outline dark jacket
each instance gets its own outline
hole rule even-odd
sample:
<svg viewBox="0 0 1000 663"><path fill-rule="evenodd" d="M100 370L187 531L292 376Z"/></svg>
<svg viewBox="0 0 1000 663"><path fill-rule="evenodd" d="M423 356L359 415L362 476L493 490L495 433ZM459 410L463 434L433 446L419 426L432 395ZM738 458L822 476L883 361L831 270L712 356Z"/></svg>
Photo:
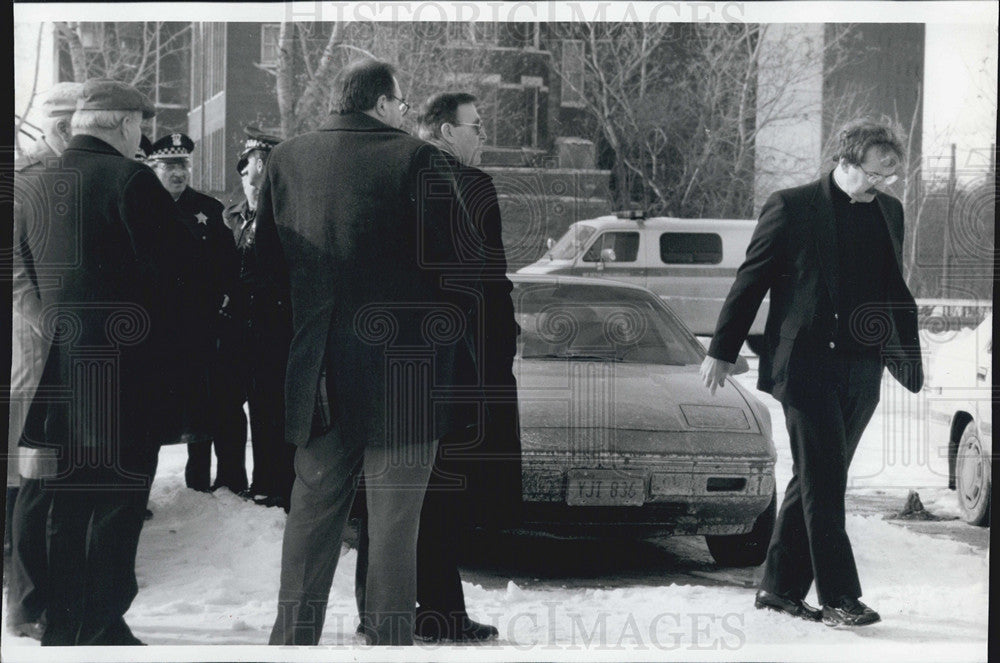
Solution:
<svg viewBox="0 0 1000 663"><path fill-rule="evenodd" d="M219 311L227 297L231 298L236 293L239 270L239 261L232 233L223 221L223 205L217 199L187 187L176 201L185 244L185 258L182 269L189 274L189 280L197 286L192 288L190 306L201 320L200 328L204 334L204 341L212 346L220 331Z"/></svg>
<svg viewBox="0 0 1000 663"><path fill-rule="evenodd" d="M290 291L293 325L286 376L286 441L300 446L318 431L312 426L339 422L342 432L374 444L424 443L463 425L454 389L457 354L466 351L463 336L471 307L469 295L442 283L442 276L459 265L451 227L455 202L453 178L434 162L441 155L436 148L361 113L333 116L322 129L284 141L271 152L259 203L255 245L259 267L278 288ZM320 374L325 367L328 413L314 419Z"/></svg>
<svg viewBox="0 0 1000 663"><path fill-rule="evenodd" d="M513 286L507 275L507 263L502 238L502 225L496 190L491 177L479 168L462 165L452 154L442 151L443 158L454 174L461 200L459 211L464 217L457 227L466 229L458 235L458 253L469 276L462 282L477 293L471 326L466 336L470 351L470 361L460 361L460 384L477 390L480 407L475 417L475 426L468 435L444 439L430 487L451 487L452 514L468 523L483 525L516 524L521 503L521 452L516 383L512 370L519 330L511 297ZM461 477L462 489L453 485Z"/></svg>
<svg viewBox="0 0 1000 663"><path fill-rule="evenodd" d="M178 400L183 393L175 367L184 364L178 350L178 317L184 306L182 277L179 271L182 239L177 232L174 202L148 167L122 155L104 141L81 134L72 138L63 156L43 168L25 171L18 185L20 198L33 200L32 213L25 212L15 244L27 268L20 277L39 292L40 306L31 323L51 342L39 391L51 397L46 433L47 442L72 449L97 448L108 451L158 443L178 434Z"/></svg>
<svg viewBox="0 0 1000 663"><path fill-rule="evenodd" d="M768 352L760 357L758 388L783 401L789 388L806 389L817 382L812 357L819 350L832 350L839 326L849 323L836 317L834 303L838 301L837 241L829 174L810 184L776 192L765 203L742 265L721 312L708 355L734 363L765 293L770 292L770 307L764 334ZM923 383L916 305L902 275L903 210L899 200L880 191L875 198L886 224L894 258L886 287L888 300L880 311L872 311L869 320L879 331L883 360L894 377L910 391L919 392Z"/></svg>

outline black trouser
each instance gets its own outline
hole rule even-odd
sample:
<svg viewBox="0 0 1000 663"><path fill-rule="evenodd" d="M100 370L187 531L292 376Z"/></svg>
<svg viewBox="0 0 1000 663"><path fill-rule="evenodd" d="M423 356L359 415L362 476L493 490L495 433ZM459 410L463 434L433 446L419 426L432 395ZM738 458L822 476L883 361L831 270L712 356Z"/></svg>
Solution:
<svg viewBox="0 0 1000 663"><path fill-rule="evenodd" d="M121 455L120 467L132 475L126 479L112 469L80 470L65 474L48 488L52 496L49 566L50 599L47 612L48 624L42 641L42 645L106 645L129 644L133 636L123 618L138 590L135 574L136 552L151 484L156 465L156 448L130 450Z"/></svg>
<svg viewBox="0 0 1000 663"><path fill-rule="evenodd" d="M22 478L12 515L12 555L7 604L7 622L12 625L41 621L48 602L48 566L47 533L48 519L52 498L50 493L43 489L43 480Z"/></svg>
<svg viewBox="0 0 1000 663"><path fill-rule="evenodd" d="M860 439L879 401L882 364L879 359L831 359L815 371L816 380L802 390L787 390L783 403L793 462L793 475L787 487L768 551L761 588L790 598L803 599L815 579L819 602L825 605L843 597L861 597L861 589L851 545L845 529L845 499L848 469Z"/></svg>
<svg viewBox="0 0 1000 663"><path fill-rule="evenodd" d="M188 444L188 459L185 469L185 480L188 487L200 490L208 490L211 484L211 453L214 446L217 463L215 487L225 487L237 493L247 488L246 465L246 417L243 410L244 390L237 362L226 353L216 353L210 373L210 391L212 403L210 418L213 440Z"/></svg>
<svg viewBox="0 0 1000 663"><path fill-rule="evenodd" d="M295 447L284 440L284 392L287 355L279 350L283 347L278 337L254 334L250 346L251 353L247 358L248 375L247 384L247 398L250 421L253 464L252 483L255 492L289 499L295 478L294 461Z"/></svg>

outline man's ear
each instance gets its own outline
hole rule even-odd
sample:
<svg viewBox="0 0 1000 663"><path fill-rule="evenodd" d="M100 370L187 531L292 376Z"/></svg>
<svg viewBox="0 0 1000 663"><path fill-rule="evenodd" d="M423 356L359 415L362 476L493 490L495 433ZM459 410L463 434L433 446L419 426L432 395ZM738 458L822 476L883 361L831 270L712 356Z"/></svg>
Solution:
<svg viewBox="0 0 1000 663"><path fill-rule="evenodd" d="M68 141L71 138L72 134L71 122L69 118L62 118L56 122L56 131L61 136L64 141Z"/></svg>

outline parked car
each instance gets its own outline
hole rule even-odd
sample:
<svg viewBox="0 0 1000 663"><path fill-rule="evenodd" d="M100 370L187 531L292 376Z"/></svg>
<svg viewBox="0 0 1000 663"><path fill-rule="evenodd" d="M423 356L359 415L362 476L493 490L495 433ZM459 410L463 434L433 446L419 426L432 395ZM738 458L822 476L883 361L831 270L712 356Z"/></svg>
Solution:
<svg viewBox="0 0 1000 663"><path fill-rule="evenodd" d="M932 351L928 363L926 386L929 428L934 448L947 449L949 487L957 492L959 506L965 521L975 525L989 525L991 496L992 402L992 316L988 316L972 333L967 333Z"/></svg>
<svg viewBox="0 0 1000 663"><path fill-rule="evenodd" d="M702 345L662 300L645 288L603 280L568 277L514 275L513 301L521 330L514 370L518 380L522 438L524 529L559 535L622 534L640 536L659 534L705 535L711 555L723 566L752 566L763 562L775 519L775 452L768 408L731 378L713 397L699 380L699 366L705 355Z"/></svg>
<svg viewBox="0 0 1000 663"><path fill-rule="evenodd" d="M574 223L558 241L549 240L549 249L541 259L519 270L520 274L534 275L543 274L580 276L608 279L646 287L662 298L695 334L712 336L723 303L734 281L737 269L742 263L756 224L755 220L733 219L683 219L668 217L644 218L641 214L623 213L619 216L605 216ZM758 354L763 345L761 337L769 305L766 298L752 326L748 345Z"/></svg>

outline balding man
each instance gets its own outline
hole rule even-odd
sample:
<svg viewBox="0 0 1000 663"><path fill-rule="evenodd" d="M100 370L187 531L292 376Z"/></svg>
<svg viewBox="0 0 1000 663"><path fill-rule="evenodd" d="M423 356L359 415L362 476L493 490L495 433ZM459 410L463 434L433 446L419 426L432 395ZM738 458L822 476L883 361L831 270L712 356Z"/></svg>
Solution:
<svg viewBox="0 0 1000 663"><path fill-rule="evenodd" d="M36 288L27 287L25 264L15 253L15 283L12 322L11 399L8 441L8 483L5 540L10 542L11 565L7 609L7 626L13 634L40 639L47 592L47 555L46 526L51 499L42 489L42 479L54 470L55 457L49 449L31 449L20 444L23 436L36 441L42 438L46 409L42 402L31 403L40 380L49 343L43 334L27 322L39 316L41 301ZM61 155L72 134L71 119L83 84L67 82L58 84L47 92L41 106L43 116L39 123L44 134L25 149L15 164L15 178L20 180L24 173L42 169L46 161ZM15 224L23 222L24 200L15 200Z"/></svg>
<svg viewBox="0 0 1000 663"><path fill-rule="evenodd" d="M44 483L52 498L49 544L49 593L42 645L141 645L122 619L137 591L135 555L160 441L176 420L167 409L179 387L166 382L178 360L174 343L180 331L175 327L182 298L172 200L148 167L134 160L141 136L140 121L154 115L153 104L135 88L108 79L85 82L72 119L73 135L62 155L19 181L15 196L33 196L34 204L26 207L13 245L26 267L14 285L37 292L39 308L21 312L50 341L37 393L49 398L43 440L27 443L57 450L56 475Z"/></svg>

